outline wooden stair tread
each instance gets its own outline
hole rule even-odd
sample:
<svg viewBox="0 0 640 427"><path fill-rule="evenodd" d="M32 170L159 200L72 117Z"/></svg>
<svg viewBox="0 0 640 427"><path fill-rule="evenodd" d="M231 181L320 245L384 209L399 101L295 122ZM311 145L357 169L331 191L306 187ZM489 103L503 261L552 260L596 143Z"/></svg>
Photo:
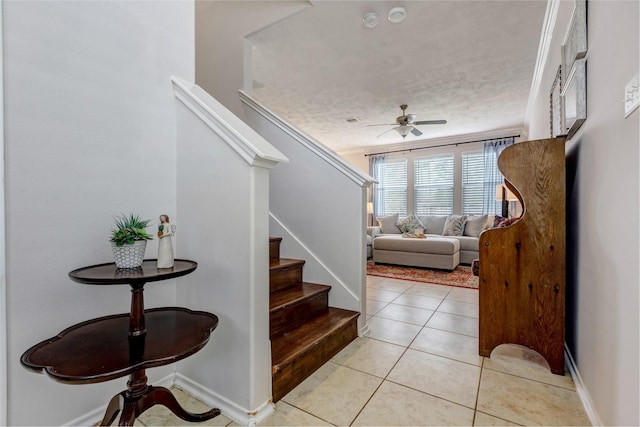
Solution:
<svg viewBox="0 0 640 427"><path fill-rule="evenodd" d="M270 261L269 268L271 269L286 268L299 265L303 265L305 264L305 260L296 259L278 258L279 259Z"/></svg>
<svg viewBox="0 0 640 427"><path fill-rule="evenodd" d="M327 312L296 328L272 340L271 346L272 350L272 361L274 374L278 371L280 366L293 361L300 356L313 350L316 345L325 339L330 337L334 331L338 330L357 318L360 314L354 311L329 307Z"/></svg>
<svg viewBox="0 0 640 427"><path fill-rule="evenodd" d="M324 292L328 292L332 288L327 285L316 284L312 283L303 282L298 286L294 286L272 292L270 295L270 311L284 309L298 302Z"/></svg>
<svg viewBox="0 0 640 427"><path fill-rule="evenodd" d="M358 333L357 320L361 313L354 311L329 307L328 303L331 286L303 281L304 259L280 258L280 249L282 238L270 237L269 246L269 267L270 271L269 292L269 335L271 342L272 380L272 397L274 403L279 400L357 337Z"/></svg>

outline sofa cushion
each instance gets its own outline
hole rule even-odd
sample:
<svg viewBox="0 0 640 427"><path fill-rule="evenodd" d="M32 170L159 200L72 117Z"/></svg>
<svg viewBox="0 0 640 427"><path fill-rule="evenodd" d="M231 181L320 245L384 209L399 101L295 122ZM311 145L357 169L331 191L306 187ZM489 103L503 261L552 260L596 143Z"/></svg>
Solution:
<svg viewBox="0 0 640 427"><path fill-rule="evenodd" d="M425 226L413 213L396 223L396 225L402 232L409 233L414 233L415 228L421 228L424 230Z"/></svg>
<svg viewBox="0 0 640 427"><path fill-rule="evenodd" d="M481 215L477 216L468 216L465 223L464 229L463 236L479 237L480 233L489 227L488 220L488 215Z"/></svg>
<svg viewBox="0 0 640 427"><path fill-rule="evenodd" d="M456 236L456 239L460 242L460 251L473 251L478 252L479 248L479 240L477 237L465 236Z"/></svg>
<svg viewBox="0 0 640 427"><path fill-rule="evenodd" d="M463 234L466 218L465 216L457 215L449 215L446 219L442 236L462 236Z"/></svg>
<svg viewBox="0 0 640 427"><path fill-rule="evenodd" d="M373 246L376 251L391 251L447 255L451 255L460 251L460 244L458 239L449 238L445 238L441 236L429 236L425 239L415 238L404 238L401 236L379 236L374 239Z"/></svg>
<svg viewBox="0 0 640 427"><path fill-rule="evenodd" d="M377 217L376 220L377 220L381 230L380 229L381 233L386 234L400 234L402 233L396 224L398 221L398 216L397 212L396 214L382 217Z"/></svg>
<svg viewBox="0 0 640 427"><path fill-rule="evenodd" d="M439 235L443 234L444 227L447 217L446 215L428 215L424 216L419 216L420 221L424 224L425 233Z"/></svg>

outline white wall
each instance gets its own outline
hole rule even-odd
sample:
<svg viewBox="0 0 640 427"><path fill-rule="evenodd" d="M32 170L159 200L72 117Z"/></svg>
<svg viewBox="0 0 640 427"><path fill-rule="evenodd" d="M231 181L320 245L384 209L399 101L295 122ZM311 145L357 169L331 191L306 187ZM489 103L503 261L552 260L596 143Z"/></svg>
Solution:
<svg viewBox="0 0 640 427"><path fill-rule="evenodd" d="M365 152L363 149L362 151L345 153L338 153L348 162L354 167L364 172L365 173L369 174L369 158L365 156Z"/></svg>
<svg viewBox="0 0 640 427"><path fill-rule="evenodd" d="M2 185L0 189L0 224L2 224L0 232L0 326L0 424L7 424L7 396L8 392L7 383L7 344L6 281L6 276L5 225L5 155L4 120L4 101L0 106L0 127L3 131L0 135L0 148L1 152L0 175L2 181ZM4 100L4 57L0 54L0 89L0 98ZM3 37L4 32L3 27L3 9L0 4L0 46L4 46Z"/></svg>
<svg viewBox="0 0 640 427"><path fill-rule="evenodd" d="M567 335L566 340L597 417L605 425L639 425L638 403L639 397L639 296L638 247L639 225L639 110L625 120L623 110L624 85L639 71L639 2L589 0L588 6L587 119L578 132L567 144L567 226L568 232ZM560 46L566 32L573 3L562 1L560 5L549 58L530 123L530 140L549 136L549 91L560 60Z"/></svg>
<svg viewBox="0 0 640 427"><path fill-rule="evenodd" d="M245 117L238 95L238 90L243 89L244 57L244 37L264 27L310 7L310 2L306 0L283 0L279 1L263 0L246 1L228 0L197 0L196 5L196 83L208 92L239 117Z"/></svg>
<svg viewBox="0 0 640 427"><path fill-rule="evenodd" d="M190 2L47 2L4 1L3 6L5 88L7 300L8 310L8 425L58 425L69 422L101 406L126 387L126 378L95 385L62 385L23 368L19 362L20 355L31 346L82 320L129 311L130 292L127 286L90 286L71 283L66 274L74 268L112 260L108 240L113 215L133 211L157 223L159 214L166 213L181 227L176 212L176 111L170 76L194 77L194 4ZM147 286L144 299L147 307L176 304L175 280ZM151 382L172 372L172 366L148 371ZM156 256L157 244L155 240L148 245L147 258Z"/></svg>

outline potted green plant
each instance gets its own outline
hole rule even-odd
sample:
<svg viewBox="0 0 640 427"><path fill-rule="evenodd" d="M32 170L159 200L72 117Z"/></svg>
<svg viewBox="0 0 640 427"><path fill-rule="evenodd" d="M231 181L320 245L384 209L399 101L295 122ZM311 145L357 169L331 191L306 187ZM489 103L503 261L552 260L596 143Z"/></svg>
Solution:
<svg viewBox="0 0 640 427"><path fill-rule="evenodd" d="M122 215L114 219L115 227L112 231L110 240L116 265L119 268L136 268L141 266L144 259L147 241L154 237L145 231L149 224L150 220L143 220L137 215L132 213L128 215Z"/></svg>

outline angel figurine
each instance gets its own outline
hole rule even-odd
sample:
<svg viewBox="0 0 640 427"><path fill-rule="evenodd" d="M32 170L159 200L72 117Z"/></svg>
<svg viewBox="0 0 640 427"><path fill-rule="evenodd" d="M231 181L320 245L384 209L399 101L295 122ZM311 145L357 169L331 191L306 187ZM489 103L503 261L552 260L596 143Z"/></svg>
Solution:
<svg viewBox="0 0 640 427"><path fill-rule="evenodd" d="M158 233L159 243L158 247L157 268L172 268L174 264L174 253L172 243L172 236L175 235L175 225L171 225L168 215L164 214L159 216L160 222L158 229Z"/></svg>

